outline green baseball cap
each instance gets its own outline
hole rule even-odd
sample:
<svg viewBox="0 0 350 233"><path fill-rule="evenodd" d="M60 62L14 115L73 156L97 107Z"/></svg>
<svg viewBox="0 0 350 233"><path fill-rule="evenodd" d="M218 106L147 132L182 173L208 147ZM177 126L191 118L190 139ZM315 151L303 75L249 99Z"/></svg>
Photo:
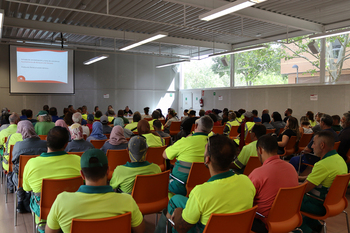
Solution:
<svg viewBox="0 0 350 233"><path fill-rule="evenodd" d="M43 110L39 111L39 113L35 116L40 116L38 115L43 116L48 115L48 112Z"/></svg>
<svg viewBox="0 0 350 233"><path fill-rule="evenodd" d="M90 149L83 153L83 154L81 157L81 168L86 168L99 167L103 167L103 165L108 165L108 162L107 157L104 152L98 149ZM96 158L98 160L95 162L90 162L91 157L92 158Z"/></svg>

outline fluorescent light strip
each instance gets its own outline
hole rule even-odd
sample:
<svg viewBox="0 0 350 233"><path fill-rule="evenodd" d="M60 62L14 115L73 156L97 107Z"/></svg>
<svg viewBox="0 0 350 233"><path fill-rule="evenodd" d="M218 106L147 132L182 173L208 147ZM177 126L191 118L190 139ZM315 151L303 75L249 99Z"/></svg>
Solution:
<svg viewBox="0 0 350 233"><path fill-rule="evenodd" d="M2 33L4 18L4 10L0 9L0 38L2 38Z"/></svg>
<svg viewBox="0 0 350 233"><path fill-rule="evenodd" d="M267 46L261 45L258 46L250 47L249 48L239 49L231 51L224 52L215 54L209 55L209 57L213 57L225 55L234 54L245 52L257 50L263 49L268 47Z"/></svg>
<svg viewBox="0 0 350 233"><path fill-rule="evenodd" d="M174 65L177 64L185 62L190 62L190 60L179 60L181 61L172 62L159 65L156 66L156 68L161 68Z"/></svg>
<svg viewBox="0 0 350 233"><path fill-rule="evenodd" d="M89 65L98 61L105 59L109 57L109 55L102 55L95 57L88 60L82 63L85 65Z"/></svg>
<svg viewBox="0 0 350 233"><path fill-rule="evenodd" d="M267 0L237 0L237 1L227 4L221 7L217 8L199 16L199 19L207 21L209 21L223 16L229 14L243 9L254 5L258 3L266 1Z"/></svg>
<svg viewBox="0 0 350 233"><path fill-rule="evenodd" d="M152 35L152 36L146 39L133 43L129 44L129 45L119 48L119 50L124 51L140 46L140 45L148 43L152 41L157 40L164 37L168 36L168 33L164 32L159 32Z"/></svg>
<svg viewBox="0 0 350 233"><path fill-rule="evenodd" d="M309 39L318 39L330 37L334 36L341 35L345 34L350 33L350 29L343 29L345 30L340 30L327 33L317 34L309 36Z"/></svg>

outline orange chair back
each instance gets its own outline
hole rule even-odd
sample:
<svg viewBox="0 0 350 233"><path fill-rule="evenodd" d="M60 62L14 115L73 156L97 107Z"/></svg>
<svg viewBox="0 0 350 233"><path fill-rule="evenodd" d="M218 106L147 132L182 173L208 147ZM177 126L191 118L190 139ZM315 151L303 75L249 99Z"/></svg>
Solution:
<svg viewBox="0 0 350 233"><path fill-rule="evenodd" d="M110 134L104 134L107 138L108 140L110 138Z"/></svg>
<svg viewBox="0 0 350 233"><path fill-rule="evenodd" d="M170 131L170 135L177 135L180 131L180 127L182 122L180 121L173 121L170 126L169 131Z"/></svg>
<svg viewBox="0 0 350 233"><path fill-rule="evenodd" d="M165 123L165 119L159 121L163 124L161 125L165 125L166 121Z"/></svg>
<svg viewBox="0 0 350 233"><path fill-rule="evenodd" d="M247 210L235 213L225 214L211 214L211 215L207 223L203 232L204 233L209 233L226 232L234 227L234 232L237 233L247 233L251 232L251 228L253 223L257 208L257 206L255 206Z"/></svg>
<svg viewBox="0 0 350 233"><path fill-rule="evenodd" d="M131 138L127 138L125 139L129 142Z"/></svg>
<svg viewBox="0 0 350 233"><path fill-rule="evenodd" d="M13 171L13 167L12 158L13 157L12 154L13 149L14 145L10 145L10 150L8 163L9 165L9 172L12 172Z"/></svg>
<svg viewBox="0 0 350 233"><path fill-rule="evenodd" d="M46 140L47 139L47 135L37 135L39 136L41 140Z"/></svg>
<svg viewBox="0 0 350 233"><path fill-rule="evenodd" d="M276 196L269 213L267 217L267 223L269 232L289 232L293 230L297 227L301 225L302 221L302 217L300 211L302 201L305 191L306 187L306 183L295 187L287 188L280 188Z"/></svg>
<svg viewBox="0 0 350 233"><path fill-rule="evenodd" d="M67 154L73 154L77 155L81 157L84 152L67 152Z"/></svg>
<svg viewBox="0 0 350 233"><path fill-rule="evenodd" d="M30 160L28 159L34 158L40 155L20 155L19 162L18 180L18 188L22 187L23 181L23 176L24 168L27 163Z"/></svg>
<svg viewBox="0 0 350 233"><path fill-rule="evenodd" d="M237 131L239 127L240 126L232 126L230 132L229 136L231 139L238 136L239 133Z"/></svg>
<svg viewBox="0 0 350 233"><path fill-rule="evenodd" d="M168 146L169 146L170 142L170 137L165 137L163 138L165 141L165 145Z"/></svg>
<svg viewBox="0 0 350 233"><path fill-rule="evenodd" d="M147 151L146 157L146 161L156 164L160 167L161 171L163 171L166 169L165 160L162 155L167 146L163 146L161 147L149 147Z"/></svg>
<svg viewBox="0 0 350 233"><path fill-rule="evenodd" d="M195 128L195 124L192 124L191 130L191 134L193 132Z"/></svg>
<svg viewBox="0 0 350 233"><path fill-rule="evenodd" d="M285 151L283 155L279 155L282 157L283 156L287 156L292 154L295 153L295 146L297 138L296 136L291 136L288 141L287 145L284 147L284 151Z"/></svg>
<svg viewBox="0 0 350 233"><path fill-rule="evenodd" d="M268 134L275 133L275 129L266 129L266 134Z"/></svg>
<svg viewBox="0 0 350 233"><path fill-rule="evenodd" d="M342 141L337 141L339 142L335 142L334 145L334 150L336 150L337 151L341 142Z"/></svg>
<svg viewBox="0 0 350 233"><path fill-rule="evenodd" d="M191 167L186 184L187 194L188 197L193 188L197 185L202 184L208 181L209 180L211 176L210 175L209 169L203 164L205 163L198 162L194 162Z"/></svg>
<svg viewBox="0 0 350 233"><path fill-rule="evenodd" d="M109 168L109 172L108 179L111 179L113 174L114 170L117 166L126 164L127 162L131 162L129 157L129 153L127 149L122 149L124 150L107 150L106 156L107 156Z"/></svg>
<svg viewBox="0 0 350 233"><path fill-rule="evenodd" d="M42 183L42 187L40 203L40 220L43 219L47 219L50 209L58 194L62 193L63 191L72 192L76 192L83 183L83 179L79 175L79 177L68 178L64 179L43 179Z"/></svg>
<svg viewBox="0 0 350 233"><path fill-rule="evenodd" d="M212 132L216 134L223 134L224 128L224 126L213 126Z"/></svg>
<svg viewBox="0 0 350 233"><path fill-rule="evenodd" d="M124 214L112 217L107 218L95 219L72 219L71 229L70 233L94 233L98 232L119 233L131 233L131 212L129 212Z"/></svg>
<svg viewBox="0 0 350 233"><path fill-rule="evenodd" d="M169 175L170 171L166 171L158 174L146 175L137 175L135 181L134 186L132 192L132 196L136 202L142 214L145 215L162 211L163 209L167 207L169 199L168 200L168 195Z"/></svg>
<svg viewBox="0 0 350 233"><path fill-rule="evenodd" d="M6 143L8 138L9 137L5 137L4 139L4 143Z"/></svg>
<svg viewBox="0 0 350 233"><path fill-rule="evenodd" d="M175 166L176 161L177 161L175 157L174 159L170 160L170 164Z"/></svg>
<svg viewBox="0 0 350 233"><path fill-rule="evenodd" d="M308 144L311 140L314 134L313 133L309 134L305 134L306 133L302 134L302 135L299 141L298 148L298 152L296 153L300 153Z"/></svg>
<svg viewBox="0 0 350 233"><path fill-rule="evenodd" d="M249 130L245 139L245 143L246 145L252 142L251 135L251 134Z"/></svg>
<svg viewBox="0 0 350 233"><path fill-rule="evenodd" d="M262 165L258 157L254 156L250 156L250 157L244 170L244 173L243 174L247 176L255 169L261 166L262 166Z"/></svg>
<svg viewBox="0 0 350 233"><path fill-rule="evenodd" d="M108 139L103 139L105 140L92 140L90 141L94 146L97 150L98 149L102 148L102 147L107 140Z"/></svg>

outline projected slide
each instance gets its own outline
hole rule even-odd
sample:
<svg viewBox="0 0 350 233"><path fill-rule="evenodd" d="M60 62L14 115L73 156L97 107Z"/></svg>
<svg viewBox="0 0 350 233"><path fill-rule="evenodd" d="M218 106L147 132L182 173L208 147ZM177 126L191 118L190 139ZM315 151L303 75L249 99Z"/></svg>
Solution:
<svg viewBox="0 0 350 233"><path fill-rule="evenodd" d="M29 48L17 47L17 82L38 83L57 83L68 84L68 51L52 50L45 49Z"/></svg>

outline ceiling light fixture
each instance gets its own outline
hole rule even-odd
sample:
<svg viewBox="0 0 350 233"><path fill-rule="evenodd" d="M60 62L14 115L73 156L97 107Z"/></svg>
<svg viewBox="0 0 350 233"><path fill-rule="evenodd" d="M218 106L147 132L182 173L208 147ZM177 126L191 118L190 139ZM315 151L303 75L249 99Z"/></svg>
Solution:
<svg viewBox="0 0 350 233"><path fill-rule="evenodd" d="M168 36L168 33L164 32L157 32L157 33L150 35L151 36L147 38L139 41L138 42L134 42L123 47L119 48L119 50L124 51L134 48L139 46L161 38Z"/></svg>
<svg viewBox="0 0 350 233"><path fill-rule="evenodd" d="M331 32L319 34L317 34L309 36L309 39L318 39L330 37L334 36L341 35L345 34L350 33L350 29L346 29L342 30L334 31Z"/></svg>
<svg viewBox="0 0 350 233"><path fill-rule="evenodd" d="M4 18L4 10L0 9L0 38L2 38L2 33Z"/></svg>
<svg viewBox="0 0 350 233"><path fill-rule="evenodd" d="M267 48L267 46L263 45L257 45L259 46L255 46L247 48L239 49L231 51L228 51L220 53L209 55L209 57L213 57L225 55L234 54L245 52Z"/></svg>
<svg viewBox="0 0 350 233"><path fill-rule="evenodd" d="M185 62L190 62L190 60L179 60L181 61L172 62L159 65L156 66L156 68L161 68L174 65L177 64L179 64Z"/></svg>
<svg viewBox="0 0 350 233"><path fill-rule="evenodd" d="M97 56L88 60L83 62L84 65L89 65L98 61L105 59L109 57L109 55L102 54L104 55Z"/></svg>
<svg viewBox="0 0 350 233"><path fill-rule="evenodd" d="M250 7L258 3L260 3L265 1L267 0L237 0L237 1L227 4L218 8L212 10L206 13L199 16L199 19L203 20L208 21L215 19L228 14L238 11L245 8Z"/></svg>

